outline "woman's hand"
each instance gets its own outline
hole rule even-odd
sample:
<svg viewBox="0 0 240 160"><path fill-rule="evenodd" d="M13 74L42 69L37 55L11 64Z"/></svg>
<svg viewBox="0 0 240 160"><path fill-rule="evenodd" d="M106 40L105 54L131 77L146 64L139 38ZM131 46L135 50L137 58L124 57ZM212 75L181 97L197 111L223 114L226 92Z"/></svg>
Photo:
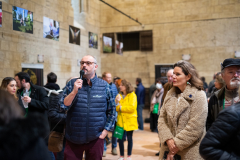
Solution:
<svg viewBox="0 0 240 160"><path fill-rule="evenodd" d="M176 154L172 154L170 151L167 156L167 160L174 160L174 155Z"/></svg>
<svg viewBox="0 0 240 160"><path fill-rule="evenodd" d="M167 156L167 160L174 160L174 154L172 154L169 152Z"/></svg>
<svg viewBox="0 0 240 160"><path fill-rule="evenodd" d="M116 104L118 104L120 102L121 98L122 97L118 94L115 99Z"/></svg>
<svg viewBox="0 0 240 160"><path fill-rule="evenodd" d="M170 139L166 141L167 144L170 151L169 153L174 154L175 155L179 150L175 144L174 140L172 139Z"/></svg>

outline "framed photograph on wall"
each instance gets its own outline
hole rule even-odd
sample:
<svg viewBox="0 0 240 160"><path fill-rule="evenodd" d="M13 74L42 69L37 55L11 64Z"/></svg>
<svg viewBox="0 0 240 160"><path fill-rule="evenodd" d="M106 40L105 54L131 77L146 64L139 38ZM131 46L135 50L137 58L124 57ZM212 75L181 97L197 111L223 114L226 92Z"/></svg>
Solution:
<svg viewBox="0 0 240 160"><path fill-rule="evenodd" d="M22 71L28 73L30 77L31 82L36 85L43 86L44 82L43 84L43 68L44 68L43 64L27 64L23 63L21 64L22 68Z"/></svg>
<svg viewBox="0 0 240 160"><path fill-rule="evenodd" d="M103 52L106 53L112 53L112 38L105 36L103 36Z"/></svg>
<svg viewBox="0 0 240 160"><path fill-rule="evenodd" d="M52 19L45 17L43 17L43 37L45 38L52 39L58 41L59 41L59 34L60 26L59 22L56 21Z"/></svg>
<svg viewBox="0 0 240 160"><path fill-rule="evenodd" d="M80 45L80 29L72 26L69 26L69 43Z"/></svg>
<svg viewBox="0 0 240 160"><path fill-rule="evenodd" d="M30 11L19 7L14 6L12 7L13 23L13 30L14 30L22 32L29 33L33 34L33 12Z"/></svg>
<svg viewBox="0 0 240 160"><path fill-rule="evenodd" d="M173 69L173 64L157 64L159 65L155 65L155 78L160 78L160 77L166 80L167 82L167 74L168 70Z"/></svg>
<svg viewBox="0 0 240 160"><path fill-rule="evenodd" d="M98 35L94 33L90 32L89 33L89 48L93 48L98 49Z"/></svg>
<svg viewBox="0 0 240 160"><path fill-rule="evenodd" d="M116 41L115 43L116 45L115 49L116 47L116 53L120 55L123 55L123 43L117 40Z"/></svg>

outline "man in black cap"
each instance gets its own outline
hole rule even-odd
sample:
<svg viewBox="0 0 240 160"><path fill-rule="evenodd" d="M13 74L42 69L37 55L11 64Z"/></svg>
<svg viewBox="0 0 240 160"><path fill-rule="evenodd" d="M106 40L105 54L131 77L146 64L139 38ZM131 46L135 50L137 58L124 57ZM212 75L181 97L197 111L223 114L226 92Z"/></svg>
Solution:
<svg viewBox="0 0 240 160"><path fill-rule="evenodd" d="M240 84L240 59L235 59L229 58L231 59L225 59L221 65L221 74L225 84L222 88L214 93L211 97L209 101L208 108L208 115L206 125L207 131L211 126L212 124L216 119L219 112L235 103L239 102L240 101L238 93L238 89Z"/></svg>

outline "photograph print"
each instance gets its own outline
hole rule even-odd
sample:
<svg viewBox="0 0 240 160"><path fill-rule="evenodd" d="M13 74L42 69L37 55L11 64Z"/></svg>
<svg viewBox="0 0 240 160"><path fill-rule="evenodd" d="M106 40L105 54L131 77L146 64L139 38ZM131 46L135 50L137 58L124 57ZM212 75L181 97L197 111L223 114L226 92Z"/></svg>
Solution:
<svg viewBox="0 0 240 160"><path fill-rule="evenodd" d="M173 64L162 64L158 65L155 65L155 77L161 77L162 79L167 81L167 72L171 69L173 69Z"/></svg>
<svg viewBox="0 0 240 160"><path fill-rule="evenodd" d="M45 17L43 17L43 38L53 39L54 40L59 41L59 28L60 30L59 22L56 21L52 19Z"/></svg>
<svg viewBox="0 0 240 160"><path fill-rule="evenodd" d="M0 27L2 27L2 2L0 0Z"/></svg>
<svg viewBox="0 0 240 160"><path fill-rule="evenodd" d="M123 43L118 41L117 39L115 45L116 43L116 53L120 55L123 55Z"/></svg>
<svg viewBox="0 0 240 160"><path fill-rule="evenodd" d="M80 29L72 26L69 26L69 43L80 45Z"/></svg>
<svg viewBox="0 0 240 160"><path fill-rule="evenodd" d="M105 36L103 36L103 52L106 53L111 53L112 51L112 38Z"/></svg>
<svg viewBox="0 0 240 160"><path fill-rule="evenodd" d="M89 48L93 48L97 49L98 47L98 35L94 33L90 32L89 33Z"/></svg>
<svg viewBox="0 0 240 160"><path fill-rule="evenodd" d="M14 6L12 7L13 23L13 30L14 30L22 32L29 33L33 34L33 12L30 11L19 7Z"/></svg>

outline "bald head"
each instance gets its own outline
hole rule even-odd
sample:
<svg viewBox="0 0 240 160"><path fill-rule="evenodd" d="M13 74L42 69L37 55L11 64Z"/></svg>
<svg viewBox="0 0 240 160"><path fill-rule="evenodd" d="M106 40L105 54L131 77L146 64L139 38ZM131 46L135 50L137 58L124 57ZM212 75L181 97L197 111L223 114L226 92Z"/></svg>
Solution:
<svg viewBox="0 0 240 160"><path fill-rule="evenodd" d="M173 78L173 69L169 69L171 70L168 70L167 75L168 83L172 83L173 79L172 76Z"/></svg>

